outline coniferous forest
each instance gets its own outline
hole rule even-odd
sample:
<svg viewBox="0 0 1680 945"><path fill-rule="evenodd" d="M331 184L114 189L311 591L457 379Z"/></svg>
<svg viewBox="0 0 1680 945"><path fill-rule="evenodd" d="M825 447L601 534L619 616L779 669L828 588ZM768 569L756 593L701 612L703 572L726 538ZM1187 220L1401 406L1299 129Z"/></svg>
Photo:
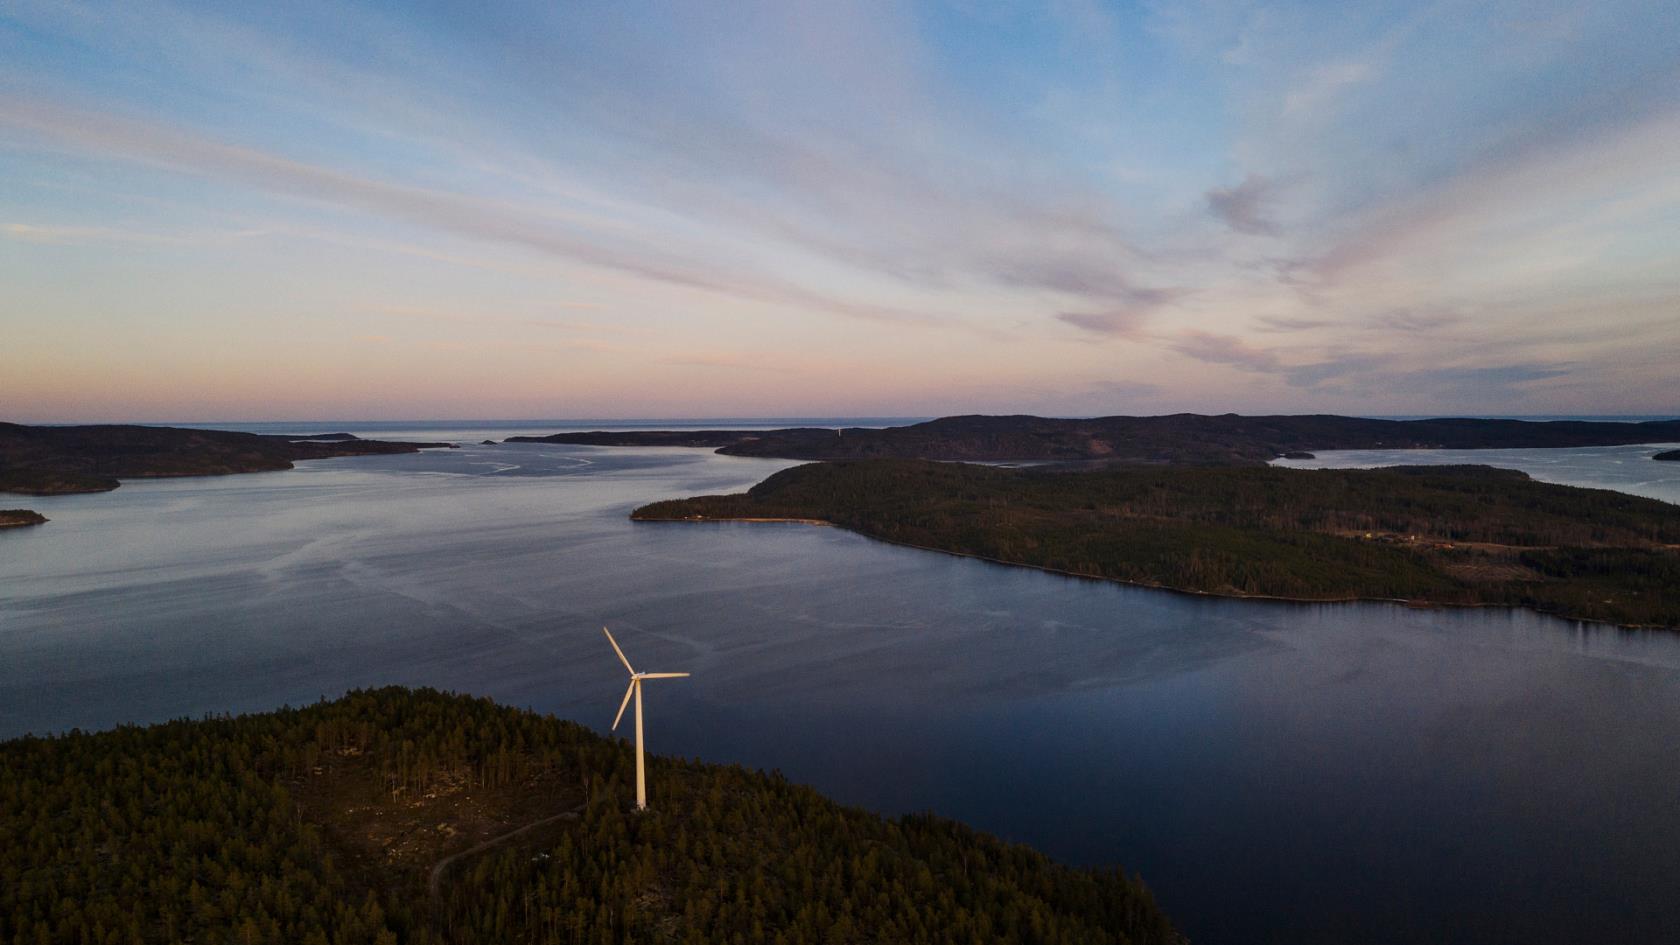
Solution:
<svg viewBox="0 0 1680 945"><path fill-rule="evenodd" d="M1117 870L1074 869L952 822L924 815L890 819L840 805L776 775L681 760L651 758L652 810L632 812L633 758L627 745L568 722L437 691L388 688L298 709L4 742L0 751L0 943L120 945L148 942L331 945L342 943L551 942L813 943L880 942L1163 943L1181 941L1140 881Z"/></svg>
<svg viewBox="0 0 1680 945"><path fill-rule="evenodd" d="M1005 562L1201 593L1311 600L1394 599L1433 604L1524 606L1550 613L1626 624L1680 627L1680 506L1617 492L1536 482L1522 472L1479 466L1301 470L1270 467L1118 467L1095 470L1017 469L911 460L867 460L809 464L781 471L743 494L664 501L637 509L632 517L652 521L783 519L828 522L880 539Z"/></svg>

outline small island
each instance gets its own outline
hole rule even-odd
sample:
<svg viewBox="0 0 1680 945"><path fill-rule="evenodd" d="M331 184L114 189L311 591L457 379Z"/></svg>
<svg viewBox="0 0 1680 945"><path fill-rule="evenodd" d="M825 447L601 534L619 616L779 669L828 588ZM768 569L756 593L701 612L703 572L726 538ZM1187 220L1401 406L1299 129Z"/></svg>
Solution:
<svg viewBox="0 0 1680 945"><path fill-rule="evenodd" d="M119 487L121 479L219 475L291 469L297 461L338 457L411 453L423 449L452 447L447 443L409 443L359 439L348 433L322 434L306 437L135 425L34 426L0 422L0 492L42 496L110 491Z"/></svg>
<svg viewBox="0 0 1680 945"><path fill-rule="evenodd" d="M773 774L679 759L649 758L657 800L645 813L632 811L634 766L628 746L575 724L461 695L389 687L299 709L0 742L0 835L7 843L0 894L0 937L12 941L438 944L449 942L1035 942L1050 945L1179 945L1183 942L1141 881L1116 869L1070 869L1032 850L925 813L890 819L837 803Z"/></svg>
<svg viewBox="0 0 1680 945"><path fill-rule="evenodd" d="M657 502L632 512L637 521L815 520L895 543L1082 576L1210 595L1307 601L1386 600L1421 605L1516 605L1551 614L1635 626L1680 627L1680 506L1621 493L1535 482L1522 472L1478 466L1421 466L1366 470L1304 470L1273 467L1119 467L1093 470L1019 469L907 460L870 460L802 465L777 473L745 493Z"/></svg>
<svg viewBox="0 0 1680 945"><path fill-rule="evenodd" d="M1680 461L1680 449L1662 452L1655 454L1652 458L1658 461Z"/></svg>
<svg viewBox="0 0 1680 945"><path fill-rule="evenodd" d="M0 509L0 528L21 527L43 524L49 520L44 516L31 510L17 509Z"/></svg>

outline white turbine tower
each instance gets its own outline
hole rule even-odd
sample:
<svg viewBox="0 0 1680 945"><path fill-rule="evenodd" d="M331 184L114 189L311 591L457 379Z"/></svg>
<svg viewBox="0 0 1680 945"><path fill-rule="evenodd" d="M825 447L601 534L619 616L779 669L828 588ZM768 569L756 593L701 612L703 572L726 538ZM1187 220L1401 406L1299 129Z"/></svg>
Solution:
<svg viewBox="0 0 1680 945"><path fill-rule="evenodd" d="M630 683L612 726L614 732L633 696L636 704L635 727L636 757L636 810L646 810L646 793L643 748L643 731L641 685L644 680L649 679L689 677L690 673L638 673L631 665L607 628L603 626L603 631L621 661L630 673Z"/></svg>

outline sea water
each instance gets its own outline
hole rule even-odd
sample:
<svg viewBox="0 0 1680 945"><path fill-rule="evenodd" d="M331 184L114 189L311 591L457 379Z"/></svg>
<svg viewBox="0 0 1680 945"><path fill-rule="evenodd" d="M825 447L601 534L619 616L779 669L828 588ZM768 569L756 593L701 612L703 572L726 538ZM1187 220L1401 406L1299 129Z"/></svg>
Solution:
<svg viewBox="0 0 1680 945"><path fill-rule="evenodd" d="M113 493L28 500L52 522L0 533L0 737L295 705L360 686L427 685L481 694L606 728L624 689L624 673L598 629L609 623L638 669L695 674L647 687L649 750L778 770L843 801L890 813L930 809L1080 864L1118 864L1141 873L1196 943L1659 941L1680 930L1680 633L1620 630L1513 610L1421 610L1386 604L1310 605L1213 599L1063 577L881 544L837 529L794 525L631 523L629 510L652 499L740 490L790 463L693 450L472 444L538 428L412 426L386 434L463 442L461 450L311 462L281 473L127 483ZM1319 464L1376 465L1415 460L1496 462L1560 480L1680 500L1680 466L1649 461L1650 447L1593 450L1321 455Z"/></svg>

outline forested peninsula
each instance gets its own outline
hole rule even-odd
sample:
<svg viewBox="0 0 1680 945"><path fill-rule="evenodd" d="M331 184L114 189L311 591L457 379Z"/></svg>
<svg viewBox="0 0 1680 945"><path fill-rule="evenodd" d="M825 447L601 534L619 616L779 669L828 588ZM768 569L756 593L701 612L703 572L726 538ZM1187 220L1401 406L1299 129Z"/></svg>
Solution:
<svg viewBox="0 0 1680 945"><path fill-rule="evenodd" d="M337 457L417 452L421 449L452 446L447 443L409 443L359 439L350 434L304 437L133 425L40 426L0 423L0 493L51 495L110 491L120 486L120 479L216 475L291 469L296 461Z"/></svg>
<svg viewBox="0 0 1680 945"><path fill-rule="evenodd" d="M838 804L774 774L658 757L649 759L653 806L640 815L631 811L633 760L627 745L568 722L437 691L393 688L355 693L308 708L0 742L0 943L228 942L243 945L329 945L467 942L600 943L650 942L797 945L832 942L1011 943L1181 943L1142 882L1115 869L1079 870L930 814L889 819Z"/></svg>
<svg viewBox="0 0 1680 945"><path fill-rule="evenodd" d="M592 432L510 437L507 442L545 442L589 445L709 447L722 454L808 460L880 458L1117 464L1259 465L1289 453L1345 449L1421 449L1550 448L1680 442L1680 419L1642 422L1540 421L1462 418L1386 420L1326 415L1262 416L1174 414L1166 416L1065 419L1024 416L954 416L901 427L824 429Z"/></svg>
<svg viewBox="0 0 1680 945"><path fill-rule="evenodd" d="M658 502L633 511L639 521L816 520L892 542L1080 575L1205 594L1317 601L1375 599L1435 605L1510 605L1570 617L1641 626L1680 626L1680 506L1621 493L1535 482L1522 472L1477 466L1421 466L1368 470L1304 470L1269 467L1118 467L1088 470L1004 468L910 460L865 460L802 465L775 474L745 493Z"/></svg>
<svg viewBox="0 0 1680 945"><path fill-rule="evenodd" d="M19 509L0 509L0 528L19 527L42 524L48 521L45 517L31 510Z"/></svg>

